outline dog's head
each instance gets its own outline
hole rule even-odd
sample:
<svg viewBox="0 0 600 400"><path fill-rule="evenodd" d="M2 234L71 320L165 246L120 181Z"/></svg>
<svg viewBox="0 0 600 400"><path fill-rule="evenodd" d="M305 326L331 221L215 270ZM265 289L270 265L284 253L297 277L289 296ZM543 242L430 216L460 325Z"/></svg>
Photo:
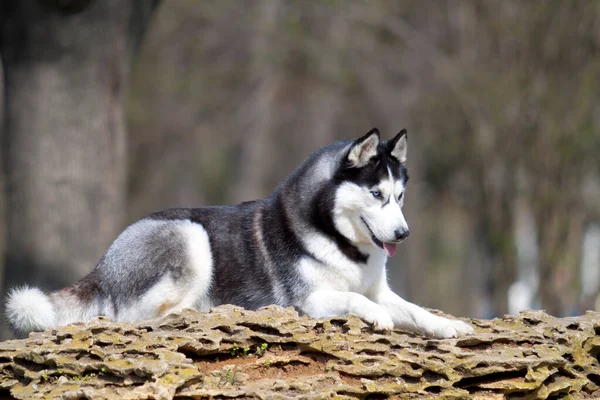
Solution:
<svg viewBox="0 0 600 400"><path fill-rule="evenodd" d="M334 224L341 233L356 244L370 244L384 249L390 258L396 251L396 245L408 237L409 231L407 223L402 212L406 185L408 177L405 165L407 150L407 133L404 129L392 139L387 141L380 140L379 131L374 128L365 135L355 140L346 150L339 168L334 177L337 184L333 213Z"/></svg>

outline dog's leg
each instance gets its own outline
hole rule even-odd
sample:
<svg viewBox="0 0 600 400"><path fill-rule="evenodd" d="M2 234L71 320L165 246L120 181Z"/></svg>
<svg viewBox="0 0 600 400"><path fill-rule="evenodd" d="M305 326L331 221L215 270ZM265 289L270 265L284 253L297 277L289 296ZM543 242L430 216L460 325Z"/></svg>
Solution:
<svg viewBox="0 0 600 400"><path fill-rule="evenodd" d="M394 326L394 322L386 310L380 305L357 293L328 290L320 290L309 295L300 308L306 314L314 318L341 316L351 313L356 315L367 322L372 323L375 330L391 330Z"/></svg>
<svg viewBox="0 0 600 400"><path fill-rule="evenodd" d="M435 315L414 304L403 299L392 291L386 284L380 286L373 296L373 300L386 309L391 316L395 327L422 334L430 337L439 338L450 338L472 333L473 329L470 325L458 320L452 320Z"/></svg>

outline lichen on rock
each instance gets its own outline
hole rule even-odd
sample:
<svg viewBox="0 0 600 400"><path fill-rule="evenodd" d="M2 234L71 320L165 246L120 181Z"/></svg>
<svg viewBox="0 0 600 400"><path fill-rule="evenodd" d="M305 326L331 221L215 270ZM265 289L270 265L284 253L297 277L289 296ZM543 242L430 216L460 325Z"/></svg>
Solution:
<svg viewBox="0 0 600 400"><path fill-rule="evenodd" d="M83 323L31 334L28 339L0 342L0 398L11 396L16 398L107 399L296 398L308 399L385 397L430 398L519 398L542 399L571 395L578 398L600 396L600 313L589 312L582 316L558 319L539 311L526 311L517 316L491 320L470 320L476 329L476 334L456 339L436 340L400 331L377 333L355 316L327 319L314 319L298 315L294 310L273 306L251 311L232 306L220 306L205 314L190 310L135 325L114 322L102 317Z"/></svg>

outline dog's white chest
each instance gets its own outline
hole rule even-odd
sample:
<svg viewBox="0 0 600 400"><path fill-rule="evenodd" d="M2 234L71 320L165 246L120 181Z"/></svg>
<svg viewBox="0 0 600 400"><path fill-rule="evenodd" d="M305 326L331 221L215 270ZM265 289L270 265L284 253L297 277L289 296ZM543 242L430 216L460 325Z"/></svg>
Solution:
<svg viewBox="0 0 600 400"><path fill-rule="evenodd" d="M362 294L366 294L375 282L379 281L385 267L386 258L385 253L377 251L369 254L368 263L355 263L342 254L330 253L328 257L323 258L319 261L308 257L301 259L298 265L298 271L304 282L309 285L311 291L318 290L332 290L354 292Z"/></svg>

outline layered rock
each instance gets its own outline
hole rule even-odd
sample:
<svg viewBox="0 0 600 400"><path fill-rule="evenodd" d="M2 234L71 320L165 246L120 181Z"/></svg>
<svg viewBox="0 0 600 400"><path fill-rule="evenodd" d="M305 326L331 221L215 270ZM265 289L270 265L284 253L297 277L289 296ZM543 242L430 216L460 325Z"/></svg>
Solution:
<svg viewBox="0 0 600 400"><path fill-rule="evenodd" d="M127 399L277 398L340 399L401 397L410 398L520 398L543 399L571 395L575 398L600 396L600 313L589 312L579 317L557 319L539 311L526 311L517 316L491 320L470 320L477 330L474 335L456 339L436 340L400 331L376 333L367 324L355 317L316 320L297 314L294 310L271 306L253 312L232 306L222 306L202 314L192 310L135 325L113 322L104 318L32 334L28 339L0 342L0 398Z"/></svg>

